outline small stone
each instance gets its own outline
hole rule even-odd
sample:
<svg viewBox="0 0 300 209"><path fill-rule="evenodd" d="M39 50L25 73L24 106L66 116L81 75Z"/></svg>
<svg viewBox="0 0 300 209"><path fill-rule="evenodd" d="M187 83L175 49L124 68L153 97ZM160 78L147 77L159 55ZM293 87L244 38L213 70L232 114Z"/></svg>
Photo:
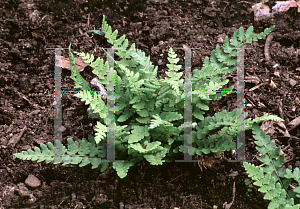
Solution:
<svg viewBox="0 0 300 209"><path fill-rule="evenodd" d="M36 177L33 175L29 175L25 181L25 184L30 187L32 188L36 188L40 186L41 184L40 180Z"/></svg>
<svg viewBox="0 0 300 209"><path fill-rule="evenodd" d="M160 58L158 61L158 65L163 65L163 62Z"/></svg>
<svg viewBox="0 0 300 209"><path fill-rule="evenodd" d="M297 83L298 82L292 79L291 80L290 78L289 83L291 86L295 86Z"/></svg>

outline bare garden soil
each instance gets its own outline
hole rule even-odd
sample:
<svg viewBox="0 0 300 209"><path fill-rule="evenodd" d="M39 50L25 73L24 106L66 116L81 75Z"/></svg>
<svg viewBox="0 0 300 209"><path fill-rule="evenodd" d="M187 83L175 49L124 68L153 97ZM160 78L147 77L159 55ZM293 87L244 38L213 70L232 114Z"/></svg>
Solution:
<svg viewBox="0 0 300 209"><path fill-rule="evenodd" d="M217 44L222 44L226 35L230 36L240 27L254 26L255 33L260 33L267 27L275 26L273 38L269 38L267 45L265 38L247 46L245 53L245 94L246 110L252 119L266 113L277 115L284 119L284 123L263 123L262 126L285 152L287 160L285 166L300 167L300 126L292 127L290 122L300 116L300 70L299 66L300 54L300 16L296 8L292 8L271 18L254 22L254 13L250 10L253 3L245 1L195 0L91 0L87 1L81 0L49 0L45 1L29 0L10 0L0 2L0 49L0 208L164 208L221 208L225 202L230 203L235 198L230 208L266 208L268 204L256 188L244 185L247 176L241 163L233 163L226 160L230 153L225 153L225 157L221 159L214 155L204 156L201 166L196 163L169 163L156 167L141 163L130 169L127 177L121 180L111 167L101 175L100 168L92 170L90 166L80 168L76 166L63 167L58 165L19 160L12 154L33 148L41 143L54 142L54 64L55 56L53 47L68 47L71 42L74 51L93 53L97 57L105 58L104 53L98 47L111 47L103 37L86 35L86 30L101 29L103 14L113 30L118 29L120 35L125 34L130 44L134 43L150 57L154 65L159 67L159 78L165 77L168 47L187 47L199 48L193 50L192 69L201 68L205 56L209 56ZM88 117L87 106L71 93L62 94L63 115L63 143L69 137L78 140L94 134L95 119ZM210 110L206 115L211 115L224 109L233 110L235 107L236 95L232 94L210 104ZM246 158L259 166L251 131L246 131ZM74 86L69 69L62 69L62 90L72 90ZM93 78L92 69L87 67L80 73L89 81ZM179 48L176 52L180 58L180 64L184 65L184 53ZM228 77L233 85L236 81L236 74L232 73ZM271 7L275 5L275 1L271 0L265 4ZM62 55L68 58L68 50L64 50ZM264 52L267 47L268 54ZM234 185L236 190L233 195Z"/></svg>

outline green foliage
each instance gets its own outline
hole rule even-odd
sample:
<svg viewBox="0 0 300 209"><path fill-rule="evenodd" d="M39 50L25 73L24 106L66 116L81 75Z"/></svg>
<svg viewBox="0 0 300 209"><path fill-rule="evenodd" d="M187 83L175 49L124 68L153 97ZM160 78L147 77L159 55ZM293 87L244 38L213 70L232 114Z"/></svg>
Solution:
<svg viewBox="0 0 300 209"><path fill-rule="evenodd" d="M114 61L114 115L115 119L114 130L114 140L116 159L121 161L111 162L121 179L125 177L130 167L143 160L147 161L152 165L161 165L165 162L173 161L187 152L183 145L184 137L184 107L185 101L184 80L180 79L184 72L179 72L181 65L177 65L179 59L173 49L169 48L168 59L170 63L164 79L157 79L157 67L154 67L150 61L150 57L146 57L144 52L135 48L135 43L128 47L128 41L124 35L117 39L118 30L113 31L107 23L104 15L102 25L102 30L107 40L112 46L121 61ZM208 103L231 93L233 86L229 87L226 91L219 91L223 86L227 84L229 80L224 80L221 76L233 71L236 63L237 48L263 37L270 33L274 27L269 28L260 34L252 34L253 26L245 32L241 29L234 34L231 42L226 38L224 45L224 54L218 45L212 53L210 61L206 56L203 69L193 69L192 88L193 99L192 104L192 121L193 125L192 138L192 148L187 151L192 155L196 154L200 155L236 149L236 145L233 141L236 136L236 116L243 110L237 110L230 112L222 111L211 117L204 117L205 111L209 110ZM69 53L72 73L71 77L75 83L75 88L82 90L76 96L90 106L89 114L96 116L99 120L96 126L96 134L94 140L97 147L96 151L86 140L78 143L68 140L68 152L64 146L57 144L62 150L62 158L75 164L86 165L90 163L95 167L98 163L106 169L107 164L101 165L102 161L97 161L93 158L97 156L101 158L105 157L103 153L106 147L107 131L107 118L108 110L106 104L95 92L91 92L87 82L81 76L75 66L75 62L71 49ZM95 60L93 55L78 52L74 52L89 63L100 83L107 87L107 75L108 63L99 58ZM42 155L38 150L15 154L18 158L32 160L54 160L52 146L48 144L50 152L43 145L44 153L51 155ZM278 117L265 115L259 118L245 120L245 130L251 129L253 123L265 120L283 120ZM79 152L81 146L86 147L85 151ZM110 55L104 50L109 57Z"/></svg>
<svg viewBox="0 0 300 209"><path fill-rule="evenodd" d="M34 151L29 149L21 153L15 153L14 155L19 158L23 160L30 160L39 162L46 161L46 163L52 162L55 164L59 164L63 162L62 166L63 165L72 164L79 164L79 167L82 167L91 164L93 169L97 168L100 164L102 167L101 172L105 171L109 164L106 162L102 162L101 159L105 159L106 155L106 149L103 149L103 146L96 145L92 137L90 137L90 143L85 139L80 140L75 142L70 138L67 139L68 145L68 149L58 140L55 141L55 146L50 142L48 142L48 146L44 144L40 144L40 148L34 146Z"/></svg>
<svg viewBox="0 0 300 209"><path fill-rule="evenodd" d="M229 42L228 37L227 35L225 39L223 47L224 51L227 54L223 54L221 49L219 45L216 46L216 49L212 51L212 54L210 60L206 57L204 61L204 67L208 67L212 64L216 65L217 68L220 72L227 73L233 72L236 68L235 64L236 66L237 60L233 58L237 56L237 52L236 48L241 47L242 47L246 44L251 43L256 40L261 39L271 32L275 28L275 24L273 27L267 28L262 32L259 34L254 34L253 31L253 26L250 26L245 33L243 27L240 27L233 35L231 42Z"/></svg>
<svg viewBox="0 0 300 209"><path fill-rule="evenodd" d="M283 209L291 208L300 209L300 170L297 166L292 173L292 167L290 166L285 169L280 168L284 165L285 154L280 154L281 147L276 148L274 139L271 141L269 136L256 124L254 124L253 129L255 144L257 145L256 149L263 155L261 158L257 158L265 165L263 166L256 166L252 164L245 162L243 164L247 172L249 177L254 181L254 185L259 187L258 191L265 193L264 199L270 200L268 208L270 209L285 208ZM293 179L299 186L291 190L289 187L292 181Z"/></svg>
<svg viewBox="0 0 300 209"><path fill-rule="evenodd" d="M246 186L248 186L250 183L251 185L251 181L244 180ZM247 194L251 193L252 191L252 189L250 188L247 189Z"/></svg>

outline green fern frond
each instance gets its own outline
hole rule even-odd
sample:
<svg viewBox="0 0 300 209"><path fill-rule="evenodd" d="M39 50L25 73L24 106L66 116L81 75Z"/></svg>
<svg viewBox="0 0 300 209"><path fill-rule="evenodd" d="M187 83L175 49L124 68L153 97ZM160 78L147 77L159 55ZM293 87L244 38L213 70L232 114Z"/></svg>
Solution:
<svg viewBox="0 0 300 209"><path fill-rule="evenodd" d="M299 185L300 181L300 169L296 168L292 174L291 167L284 170L281 168L284 164L285 154L280 155L280 147L276 148L274 139L271 141L269 136L255 123L253 126L253 130L255 142L257 146L256 148L263 156L257 159L264 163L264 167L259 167L249 163L245 162L243 163L244 167L247 172L249 177L254 181L255 186L259 187L258 191L265 193L264 199L270 200L268 208L300 208L300 204L295 204L295 202L300 203L300 186L291 190L287 191L288 187L291 182L291 179L295 179Z"/></svg>
<svg viewBox="0 0 300 209"><path fill-rule="evenodd" d="M91 90L86 80L82 78L82 77L76 68L76 62L72 53L71 52L71 45L70 43L69 50L70 66L71 70L71 74L70 78L74 80L75 86L74 88L79 88L84 91Z"/></svg>
<svg viewBox="0 0 300 209"><path fill-rule="evenodd" d="M90 64L94 62L94 55L93 54L91 55L87 53L86 54L83 52L73 52L79 56L83 59L85 59L84 63L85 61L85 63Z"/></svg>
<svg viewBox="0 0 300 209"><path fill-rule="evenodd" d="M86 61L83 61L88 64L90 64L90 68L91 67L95 70L91 71L97 76L98 76L99 82L106 85L107 83L106 75L107 71L108 63L106 60L105 65L103 59L102 59L98 57L94 62L94 56L87 53L79 52L74 51L75 54L79 56Z"/></svg>
<svg viewBox="0 0 300 209"><path fill-rule="evenodd" d="M112 34L112 31L111 26L108 25L105 19L105 15L104 17L103 15L102 28L109 43L113 44L113 48L117 51L115 53L122 59L119 61L115 61L118 67L121 65L128 68L132 71L136 73L140 73L142 79L152 79L156 78L157 74L157 72L158 66L154 67L150 61L150 57L146 57L144 52L135 48L134 42L128 50L128 39L125 39L125 35L124 35L118 39L116 39L118 32L116 29ZM106 52L107 56L110 56L107 54ZM129 58L134 58L132 59Z"/></svg>
<svg viewBox="0 0 300 209"><path fill-rule="evenodd" d="M195 127L197 132L193 131L196 139L194 141L196 145L193 150L193 154L203 155L201 153L207 154L211 152L217 153L221 151L228 151L232 149L236 149L237 144L232 141L236 136L236 115L240 114L242 110L237 111L237 110L228 113L224 110L217 113L213 116L206 117L198 123ZM222 127L217 134L213 134L207 137L207 140L203 140L207 135L207 134L219 128ZM193 116L201 113L196 112L192 112ZM238 143L238 148L240 145ZM247 117L247 112L246 115Z"/></svg>
<svg viewBox="0 0 300 209"><path fill-rule="evenodd" d="M119 177L121 178L125 178L127 175L129 168L131 167L142 160L142 158L134 158L128 161L124 160L126 161L113 162L113 166L112 166L116 171Z"/></svg>
<svg viewBox="0 0 300 209"><path fill-rule="evenodd" d="M165 78L164 81L166 83L172 87L174 89L175 93L172 93L176 96L179 96L180 92L180 88L183 84L183 80L180 79L183 73L181 72L176 72L181 69L182 66L180 65L176 65L179 61L179 59L176 54L172 48L170 48L168 54L168 59L170 63L171 64L167 64L167 67L172 71L168 72L165 72L168 77Z"/></svg>
<svg viewBox="0 0 300 209"><path fill-rule="evenodd" d="M177 54L174 51L172 47L171 46L168 52L168 60L170 63L171 64L167 64L167 67L172 71L176 71L180 70L182 66L180 65L175 65L179 62L179 58L177 58Z"/></svg>
<svg viewBox="0 0 300 209"><path fill-rule="evenodd" d="M223 54L218 44L216 48L216 49L212 51L212 55L210 61L218 66L218 68L221 68L226 64L228 67L236 64L236 60L234 59L230 59L234 56L237 56L237 48L243 47L246 43L251 43L268 35L275 27L275 26L269 27L271 28L266 28L263 33L258 34L254 34L253 31L253 26L251 26L247 29L246 33L244 33L244 29L241 27L234 33L232 39L229 44L228 37L225 38L223 47L224 51L227 55Z"/></svg>
<svg viewBox="0 0 300 209"><path fill-rule="evenodd" d="M149 135L148 129L147 126L134 126L132 130L132 132L128 139L128 143L132 144L133 143L139 142L140 141L146 137L150 136Z"/></svg>
<svg viewBox="0 0 300 209"><path fill-rule="evenodd" d="M252 119L250 118L245 120L245 128L251 128L254 123L260 123L266 120L281 121L285 121L279 117L278 116L265 114L264 116L258 117L254 119Z"/></svg>
<svg viewBox="0 0 300 209"><path fill-rule="evenodd" d="M136 62L142 66L143 66L143 70L140 71L145 71L143 72L145 73L141 74L141 78L148 78L148 80L152 80L152 79L156 78L157 74L157 72L158 66L154 67L150 61L150 57L146 57L145 54L145 52L140 51L142 50L137 49L136 51L132 50L131 57L133 57Z"/></svg>
<svg viewBox="0 0 300 209"><path fill-rule="evenodd" d="M171 123L170 123L164 120L163 121L159 115L153 115L154 120L153 118L151 121L151 126L150 124L149 129L153 129L160 126L161 125L171 126L173 124Z"/></svg>
<svg viewBox="0 0 300 209"><path fill-rule="evenodd" d="M75 142L70 138L68 138L68 149L58 140L55 141L55 146L50 142L48 142L48 147L44 144L40 144L40 148L34 146L34 151L30 149L21 153L15 153L14 155L19 158L24 160L28 160L40 162L45 161L48 163L53 162L53 164L59 164L63 162L62 165L73 164L77 165L78 163L80 168L81 167L91 164L93 169L97 168L100 164L107 168L106 164L102 164L105 162L101 162L101 159L105 159L106 154L105 150L101 150L100 147L95 146L95 143L88 142L87 139L79 140L79 142Z"/></svg>
<svg viewBox="0 0 300 209"><path fill-rule="evenodd" d="M108 127L104 125L98 121L95 129L96 132L95 141L97 144L99 143L106 138L107 128Z"/></svg>
<svg viewBox="0 0 300 209"><path fill-rule="evenodd" d="M212 51L210 59L206 57L205 56L203 68L207 67L211 65L215 65L217 69L221 70L222 68L223 73L228 73L233 72L236 68L237 60L233 58L237 56L237 48L241 48L242 47L246 44L251 43L268 35L275 28L275 24L274 26L265 29L262 33L258 34L254 34L253 31L253 26L251 26L247 29L246 33L244 33L244 29L241 27L234 33L230 43L227 35L225 39L223 46L224 53L222 52L221 47L217 45L215 50Z"/></svg>
<svg viewBox="0 0 300 209"><path fill-rule="evenodd" d="M82 91L74 95L75 96L79 98L83 101L84 101L86 105L90 105L93 111L93 113L98 113L99 115L105 122L106 124L107 114L107 107L105 103L101 98L102 97L98 96L96 92L84 91Z"/></svg>
<svg viewBox="0 0 300 209"><path fill-rule="evenodd" d="M168 152L166 148L164 148L157 143L155 142L153 142L147 145L148 150L149 149L152 149L154 153L152 154L147 154L143 155L146 160L152 165L162 165L165 160L163 160L166 156L167 152ZM159 146L156 146L157 145Z"/></svg>

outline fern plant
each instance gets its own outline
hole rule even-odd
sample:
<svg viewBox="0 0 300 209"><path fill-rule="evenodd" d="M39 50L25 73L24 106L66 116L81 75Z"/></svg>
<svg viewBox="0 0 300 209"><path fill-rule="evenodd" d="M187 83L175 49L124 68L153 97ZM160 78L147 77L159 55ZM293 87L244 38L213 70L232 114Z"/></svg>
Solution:
<svg viewBox="0 0 300 209"><path fill-rule="evenodd" d="M261 130L257 124L253 124L253 130L256 148L261 155L262 153L262 157L257 159L265 164L262 166L256 166L252 164L245 162L243 163L244 167L247 172L249 177L254 181L254 185L259 187L258 191L265 193L264 198L265 199L270 201L268 208L271 209L300 209L300 170L297 166L292 173L292 166L285 169L280 168L284 165L285 155L280 153L281 147L276 147L274 139L271 141L269 136L262 130ZM289 187L293 179L299 186L291 189Z"/></svg>
<svg viewBox="0 0 300 209"><path fill-rule="evenodd" d="M75 88L82 90L75 95L90 106L89 114L96 116L99 120L95 128L96 132L95 137L88 140L82 139L78 143L69 138L67 147L56 141L54 146L49 141L48 146L41 144L41 150L37 147L32 150L14 154L16 157L26 160L34 160L68 164L66 163L78 164L82 166L90 164L95 168L101 165L102 171L106 169L111 162L120 178L125 178L130 167L143 160L147 161L152 165L161 165L165 162L172 162L187 151L191 155L199 155L236 149L236 144L233 140L236 136L236 116L244 110L236 110L231 112L221 111L212 116L204 117L205 111L209 110L208 103L230 93L234 86L230 86L226 91L216 92L229 82L221 76L234 71L236 67L237 48L262 38L271 32L275 26L268 28L259 34L254 34L252 25L246 32L241 28L234 34L231 41L226 37L223 47L224 54L219 45L212 52L211 58L205 57L203 69L193 69L192 88L193 97L192 104L192 120L193 124L192 137L192 149L185 150L183 145L184 137L184 104L185 100L184 81L180 78L184 72L180 72L181 65L177 65L179 59L172 48L169 49L168 58L170 63L164 79L157 79L157 67L154 67L150 61L150 57L146 57L144 52L136 48L134 43L128 48L128 41L124 35L117 39L118 30L113 31L107 23L104 15L102 25L102 30L107 40L112 46L121 61L114 61L114 106L115 123L114 127L115 159L124 161L109 162L106 160L107 120L108 109L103 98L96 93L91 91L88 82L83 79L75 66L75 61L70 47L69 54L72 72L71 77L75 83ZM100 58L94 59L93 55L75 52L89 63L100 84L107 87L107 72L108 62ZM278 117L266 115L253 120L249 119L245 120L245 130L251 129L254 122L258 123L265 120L283 120ZM54 157L56 147L61 152L61 158ZM110 55L104 50L109 57Z"/></svg>

